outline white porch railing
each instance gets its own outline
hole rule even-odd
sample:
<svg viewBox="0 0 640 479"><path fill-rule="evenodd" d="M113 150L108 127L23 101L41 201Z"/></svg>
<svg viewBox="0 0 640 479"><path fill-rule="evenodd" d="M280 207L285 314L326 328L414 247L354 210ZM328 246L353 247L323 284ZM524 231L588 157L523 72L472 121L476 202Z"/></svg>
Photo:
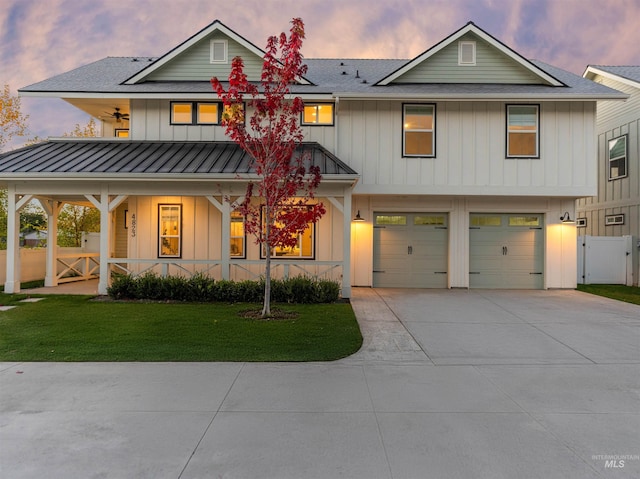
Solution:
<svg viewBox="0 0 640 479"><path fill-rule="evenodd" d="M100 257L100 253L70 253L66 254L61 254L57 255L57 283L62 283L76 281L93 279L99 277Z"/></svg>
<svg viewBox="0 0 640 479"><path fill-rule="evenodd" d="M161 276L176 275L190 277L199 273L207 275L219 280L223 278L222 265L220 260L153 259L152 259L108 258L111 271L138 276L142 275L148 272L153 272ZM342 282L342 261L311 261L271 260L272 278L284 279L294 276L301 275L316 279L327 279ZM230 260L229 265L229 279L238 281L249 279L258 279L264 275L264 260Z"/></svg>

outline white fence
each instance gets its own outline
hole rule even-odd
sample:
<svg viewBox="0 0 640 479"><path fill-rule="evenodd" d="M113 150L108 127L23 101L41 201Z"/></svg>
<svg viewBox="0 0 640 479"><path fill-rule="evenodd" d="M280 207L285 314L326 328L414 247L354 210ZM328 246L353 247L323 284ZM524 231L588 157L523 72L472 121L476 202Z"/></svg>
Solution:
<svg viewBox="0 0 640 479"><path fill-rule="evenodd" d="M630 286L634 284L633 265L634 244L632 236L610 237L588 236L577 237L578 271L577 283L582 284L621 284Z"/></svg>
<svg viewBox="0 0 640 479"><path fill-rule="evenodd" d="M39 280L44 279L46 272L46 249L42 249L20 248L21 262L21 269L20 267L21 276L20 281L23 282ZM0 284L4 285L6 281L6 254L7 254L6 250L0 250Z"/></svg>
<svg viewBox="0 0 640 479"><path fill-rule="evenodd" d="M85 253L79 248L59 248L57 259L57 281L60 283L97 278L99 271L99 253ZM44 279L46 274L46 248L20 248L20 282L36 281ZM6 250L0 250L0 286L6 282L6 274L7 254Z"/></svg>

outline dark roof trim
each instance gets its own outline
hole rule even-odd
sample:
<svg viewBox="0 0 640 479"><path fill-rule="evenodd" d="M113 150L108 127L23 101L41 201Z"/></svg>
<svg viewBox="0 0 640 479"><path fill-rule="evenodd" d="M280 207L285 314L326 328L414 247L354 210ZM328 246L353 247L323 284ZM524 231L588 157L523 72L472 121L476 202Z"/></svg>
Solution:
<svg viewBox="0 0 640 479"><path fill-rule="evenodd" d="M519 62L528 69L532 73L541 78L547 77L552 80L551 83L557 82L556 86L566 87L567 85L556 77L533 63L505 44L481 28L469 21L466 25L459 29L406 63L375 83L374 86L383 86L387 85L402 74L421 63L432 55L453 42L458 38L469 32L473 33L489 43L495 48L501 49L514 60Z"/></svg>
<svg viewBox="0 0 640 479"><path fill-rule="evenodd" d="M62 139L48 141L0 154L0 178L8 179L14 177L53 175L57 177L90 177L94 180L104 176L126 179L132 177L154 178L160 176L173 175L176 180L184 177L199 178L237 179L241 176L250 177L255 174L250 156L234 142L187 142L112 140L82 140ZM318 143L310 142L301 144L296 153L305 155L305 164L319 167L324 179L356 179L359 174Z"/></svg>

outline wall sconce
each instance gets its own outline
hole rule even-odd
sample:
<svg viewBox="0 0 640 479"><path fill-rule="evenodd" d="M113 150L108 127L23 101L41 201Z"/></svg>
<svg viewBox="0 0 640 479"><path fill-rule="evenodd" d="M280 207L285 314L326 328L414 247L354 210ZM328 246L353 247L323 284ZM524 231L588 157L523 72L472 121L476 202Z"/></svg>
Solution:
<svg viewBox="0 0 640 479"><path fill-rule="evenodd" d="M357 214L355 217L352 221L355 222L364 222L365 220L360 215L360 209L359 211L358 209Z"/></svg>
<svg viewBox="0 0 640 479"><path fill-rule="evenodd" d="M561 222L565 224L573 224L576 222L570 218L569 212L565 212L560 218Z"/></svg>
<svg viewBox="0 0 640 479"><path fill-rule="evenodd" d="M124 210L124 228L127 229L128 229L129 224L128 211L129 210Z"/></svg>

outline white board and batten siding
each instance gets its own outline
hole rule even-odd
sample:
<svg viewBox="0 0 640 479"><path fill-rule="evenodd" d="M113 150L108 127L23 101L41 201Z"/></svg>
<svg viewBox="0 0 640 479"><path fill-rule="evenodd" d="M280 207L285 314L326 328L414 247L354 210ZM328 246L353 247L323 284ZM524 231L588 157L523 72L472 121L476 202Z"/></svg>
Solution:
<svg viewBox="0 0 640 479"><path fill-rule="evenodd" d="M128 199L128 213L130 222L134 216L137 228L127 228L129 258L158 258L158 206L164 204L181 205L181 255L175 262L186 261L185 268L190 271L206 270L209 266L188 264L188 260L221 260L222 234L221 227L222 213L203 196L135 196ZM327 211L315 227L314 249L316 261L342 261L343 253L343 216L327 201L323 201ZM264 267L260 264L232 270L233 280L254 279L261 274ZM252 236L245 236L246 260L260 260L260 250ZM327 265L307 268L310 274L318 274L327 269ZM220 278L220 268L216 266L208 272L216 278ZM342 272L340 268L330 272L331 279L339 278ZM293 268L290 274L295 275L304 273L300 269ZM150 264L143 264L133 269L140 272ZM296 260L299 262L313 264L312 260ZM174 269L170 273L180 272Z"/></svg>
<svg viewBox="0 0 640 479"><path fill-rule="evenodd" d="M402 157L402 101L341 100L339 120L340 124L337 155L362 175L354 191L355 194L438 194L533 196L587 196L595 194L597 190L595 169L596 153L593 139L595 135L595 104L591 102L540 102L540 159L506 159L505 121L506 109L504 102L436 102L436 154L435 158L421 157Z"/></svg>
<svg viewBox="0 0 640 479"><path fill-rule="evenodd" d="M230 141L225 132L225 128L218 125L171 125L171 101L163 99L153 99L147 100L135 99L130 101L133 112L131 122L131 139L135 140L158 141ZM316 142L320 144L329 151L334 152L336 139L335 126L303 126L305 141ZM214 102L219 101L216 94L212 91L210 98L196 100ZM252 114L250 109L247 114Z"/></svg>

